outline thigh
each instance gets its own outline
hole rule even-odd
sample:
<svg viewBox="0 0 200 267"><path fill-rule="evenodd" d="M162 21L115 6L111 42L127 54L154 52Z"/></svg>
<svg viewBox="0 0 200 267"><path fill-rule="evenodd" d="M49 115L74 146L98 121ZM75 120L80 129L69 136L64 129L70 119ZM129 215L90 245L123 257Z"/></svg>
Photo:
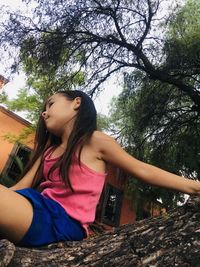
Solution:
<svg viewBox="0 0 200 267"><path fill-rule="evenodd" d="M81 240L85 237L85 232L80 223L70 217L69 216L61 205L55 201L51 199L45 197L41 194L35 190L28 188L29 189L17 190L16 192L23 195L30 200L33 206L33 217L31 225L27 232L23 238L17 245L21 246L30 247L36 247L45 245L61 241L77 240Z"/></svg>
<svg viewBox="0 0 200 267"><path fill-rule="evenodd" d="M0 220L0 232L1 238L6 238L15 243L22 239L31 224L33 216L33 208L31 203L24 197L4 186L0 185Z"/></svg>

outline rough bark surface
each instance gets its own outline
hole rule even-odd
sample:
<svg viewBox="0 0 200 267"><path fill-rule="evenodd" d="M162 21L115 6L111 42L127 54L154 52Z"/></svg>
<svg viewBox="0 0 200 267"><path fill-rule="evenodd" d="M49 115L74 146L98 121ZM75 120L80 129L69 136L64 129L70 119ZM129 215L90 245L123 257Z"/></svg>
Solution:
<svg viewBox="0 0 200 267"><path fill-rule="evenodd" d="M200 266L200 197L193 197L183 206L172 211L165 215L144 220L135 223L135 224L123 226L116 229L112 232L103 234L102 235L79 242L69 242L54 244L38 249L17 247L7 240L0 240L0 267L7 266L11 267L26 266L42 267L55 266L102 266L135 266L139 267L146 266L152 267L157 266L163 267L174 266L187 267Z"/></svg>

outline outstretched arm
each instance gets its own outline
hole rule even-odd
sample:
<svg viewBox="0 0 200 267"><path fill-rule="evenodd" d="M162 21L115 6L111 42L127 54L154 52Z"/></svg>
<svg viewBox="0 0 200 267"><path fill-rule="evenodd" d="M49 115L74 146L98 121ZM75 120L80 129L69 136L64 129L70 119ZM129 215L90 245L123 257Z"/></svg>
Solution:
<svg viewBox="0 0 200 267"><path fill-rule="evenodd" d="M143 162L138 160L130 155L125 151L121 147L113 138L106 135L102 133L99 133L99 148L101 152L101 158L105 161L121 168L135 177L149 184L174 190L180 191L187 194L196 194L200 195L200 182L191 180L171 173L163 170L154 166Z"/></svg>

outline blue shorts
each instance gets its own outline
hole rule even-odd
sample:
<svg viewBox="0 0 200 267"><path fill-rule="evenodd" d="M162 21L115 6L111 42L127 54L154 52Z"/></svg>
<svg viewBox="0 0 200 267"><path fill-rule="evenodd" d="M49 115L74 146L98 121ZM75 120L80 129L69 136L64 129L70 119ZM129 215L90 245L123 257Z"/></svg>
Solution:
<svg viewBox="0 0 200 267"><path fill-rule="evenodd" d="M61 241L77 241L82 240L85 236L85 231L79 222L70 217L66 212L61 205L54 201L45 197L35 190L31 188L25 188L27 189L18 190L14 191L20 194L27 198L31 203L33 207L33 217L32 222L27 232L20 242L16 245L28 247L36 247L45 245Z"/></svg>

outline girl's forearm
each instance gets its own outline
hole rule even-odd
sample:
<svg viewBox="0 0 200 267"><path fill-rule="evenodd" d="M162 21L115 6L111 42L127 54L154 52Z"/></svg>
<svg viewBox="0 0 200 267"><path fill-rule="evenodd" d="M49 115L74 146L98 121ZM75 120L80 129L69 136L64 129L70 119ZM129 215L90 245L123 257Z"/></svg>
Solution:
<svg viewBox="0 0 200 267"><path fill-rule="evenodd" d="M187 194L193 194L200 195L200 183L199 181L195 181L187 178L176 175L158 168L148 164L144 164L144 168L139 172L139 178L145 182L146 182L153 185L162 187L174 190L180 191Z"/></svg>

